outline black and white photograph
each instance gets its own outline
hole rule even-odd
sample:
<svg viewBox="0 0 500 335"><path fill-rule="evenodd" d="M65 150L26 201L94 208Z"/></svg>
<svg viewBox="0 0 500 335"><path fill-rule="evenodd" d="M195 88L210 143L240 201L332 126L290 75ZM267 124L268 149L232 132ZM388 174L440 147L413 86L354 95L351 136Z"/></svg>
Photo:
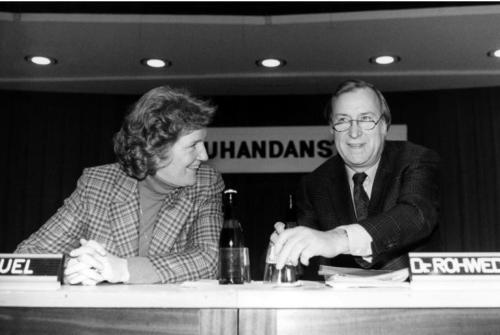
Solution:
<svg viewBox="0 0 500 335"><path fill-rule="evenodd" d="M0 334L224 334L230 335L402 334L499 334L500 322L500 1L0 1L0 140L3 150L0 167Z"/></svg>

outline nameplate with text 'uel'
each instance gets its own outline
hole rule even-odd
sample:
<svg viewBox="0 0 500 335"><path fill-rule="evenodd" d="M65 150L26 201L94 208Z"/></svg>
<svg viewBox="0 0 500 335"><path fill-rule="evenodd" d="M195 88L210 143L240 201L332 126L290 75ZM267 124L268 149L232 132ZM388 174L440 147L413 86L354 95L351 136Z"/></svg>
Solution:
<svg viewBox="0 0 500 335"><path fill-rule="evenodd" d="M409 254L411 281L490 281L492 280L500 282L500 253L482 252L428 253L420 252L414 252Z"/></svg>
<svg viewBox="0 0 500 335"><path fill-rule="evenodd" d="M22 289L55 288L60 287L62 280L64 262L64 258L63 254L0 254L0 289L24 288Z"/></svg>

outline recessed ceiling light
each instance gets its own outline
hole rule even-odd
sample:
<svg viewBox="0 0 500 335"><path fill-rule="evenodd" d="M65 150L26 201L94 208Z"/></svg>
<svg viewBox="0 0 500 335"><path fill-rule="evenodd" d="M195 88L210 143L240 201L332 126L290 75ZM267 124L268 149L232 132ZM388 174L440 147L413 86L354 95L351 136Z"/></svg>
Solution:
<svg viewBox="0 0 500 335"><path fill-rule="evenodd" d="M496 49L498 50L493 50L489 52L488 51L488 56L493 57L500 58L500 49Z"/></svg>
<svg viewBox="0 0 500 335"><path fill-rule="evenodd" d="M143 59L141 60L141 64L142 64L149 67L156 68L162 68L171 66L171 62L167 60L163 59L155 58L146 58L148 59Z"/></svg>
<svg viewBox="0 0 500 335"><path fill-rule="evenodd" d="M258 66L269 68L275 68L284 66L286 63L286 61L274 58L265 58L267 59L263 59L259 60L256 62Z"/></svg>
<svg viewBox="0 0 500 335"><path fill-rule="evenodd" d="M58 63L57 62L57 60L55 59L43 56L26 56L25 59L27 61L34 64L38 65L45 66Z"/></svg>
<svg viewBox="0 0 500 335"><path fill-rule="evenodd" d="M370 58L370 62L375 64L382 65L387 65L395 63L400 61L402 59L398 56L386 55L381 55L383 56L379 56Z"/></svg>

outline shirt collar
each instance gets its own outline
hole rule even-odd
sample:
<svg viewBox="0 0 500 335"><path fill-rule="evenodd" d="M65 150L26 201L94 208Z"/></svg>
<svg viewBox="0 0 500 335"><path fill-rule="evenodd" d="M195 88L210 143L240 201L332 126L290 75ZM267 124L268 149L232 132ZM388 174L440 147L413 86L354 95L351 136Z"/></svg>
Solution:
<svg viewBox="0 0 500 335"><path fill-rule="evenodd" d="M364 171L361 171L367 174L367 177L365 181L371 184L373 184L374 179L380 162L380 158L376 163L376 164ZM357 172L347 165L345 165L348 178L350 184L353 184L352 176Z"/></svg>

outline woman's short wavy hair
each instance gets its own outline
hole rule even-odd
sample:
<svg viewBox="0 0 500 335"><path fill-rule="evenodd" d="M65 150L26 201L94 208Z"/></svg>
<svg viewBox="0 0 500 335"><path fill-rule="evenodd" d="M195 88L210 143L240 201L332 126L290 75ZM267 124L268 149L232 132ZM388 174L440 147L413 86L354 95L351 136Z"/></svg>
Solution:
<svg viewBox="0 0 500 335"><path fill-rule="evenodd" d="M211 121L215 112L215 108L205 101L195 98L187 91L171 88L167 86L162 86L150 90L141 97L126 116L121 128L114 136L114 151L119 163L126 174L136 179L141 180L156 173L160 161L167 158L168 150L177 140L181 136L195 130L206 128Z"/></svg>
<svg viewBox="0 0 500 335"><path fill-rule="evenodd" d="M355 90L364 88L372 90L376 95L379 101L381 112L387 126L387 129L389 129L391 122L391 113L389 107L385 98L380 90L376 88L373 84L360 80L348 80L341 83L337 88L334 94L331 96L325 109L325 116L328 121L330 125L332 125L333 119L333 106L335 102L341 95Z"/></svg>

